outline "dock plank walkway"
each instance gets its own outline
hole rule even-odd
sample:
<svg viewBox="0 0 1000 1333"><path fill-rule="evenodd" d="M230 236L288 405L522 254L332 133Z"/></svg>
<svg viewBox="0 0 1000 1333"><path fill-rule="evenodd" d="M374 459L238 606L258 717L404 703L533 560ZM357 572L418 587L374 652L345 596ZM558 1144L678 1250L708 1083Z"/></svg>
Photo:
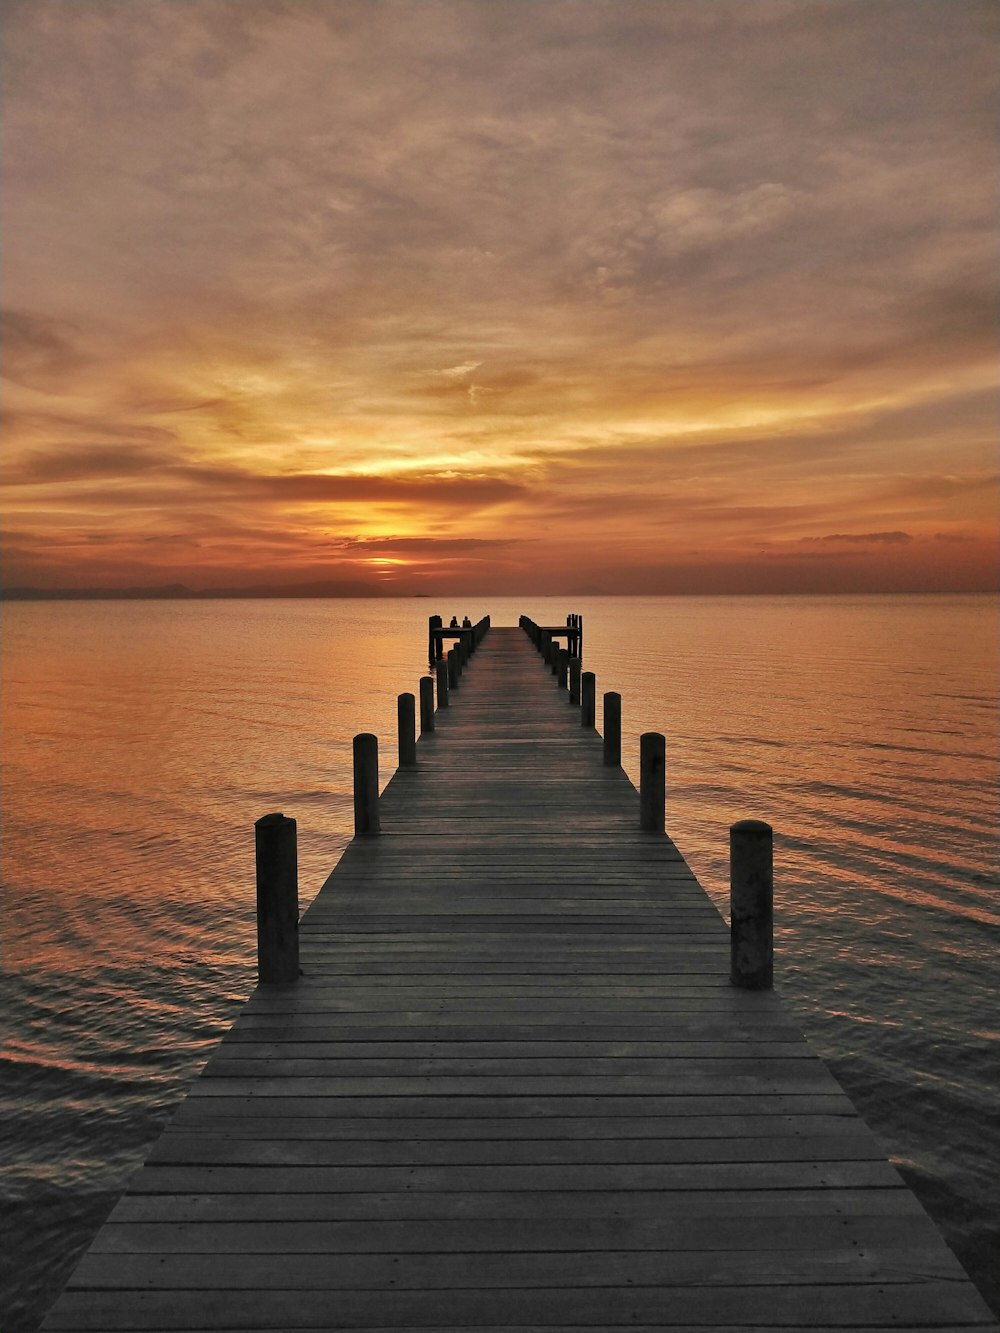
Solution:
<svg viewBox="0 0 1000 1333"><path fill-rule="evenodd" d="M777 995L729 987L727 928L668 837L638 831L636 792L621 770L603 767L600 745L519 629L491 629L418 752L418 768L396 771L381 798L382 836L353 840L301 923L303 978L292 987L258 987L92 1245L44 1325L45 1330L531 1330L996 1329L991 1314L832 1076L811 1051Z"/></svg>

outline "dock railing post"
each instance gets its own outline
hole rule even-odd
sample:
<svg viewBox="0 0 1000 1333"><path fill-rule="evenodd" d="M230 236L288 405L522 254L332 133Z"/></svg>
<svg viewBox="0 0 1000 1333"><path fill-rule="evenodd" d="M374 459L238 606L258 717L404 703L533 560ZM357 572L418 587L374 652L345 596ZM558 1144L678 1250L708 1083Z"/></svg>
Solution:
<svg viewBox="0 0 1000 1333"><path fill-rule="evenodd" d="M412 693L400 693L397 700L398 744L398 767L403 768L416 767L415 698Z"/></svg>
<svg viewBox="0 0 1000 1333"><path fill-rule="evenodd" d="M435 665L437 689L437 707L440 709L449 707L449 673L447 661L443 659L437 661Z"/></svg>
<svg viewBox="0 0 1000 1333"><path fill-rule="evenodd" d="M378 770L378 740L374 734L364 733L355 736L353 742L355 835L375 835L380 832Z"/></svg>
<svg viewBox="0 0 1000 1333"><path fill-rule="evenodd" d="M442 656L441 640L435 637L434 630L443 627L443 618L439 615L429 616L429 625L428 629L429 639L428 657L429 665L433 667L436 660Z"/></svg>
<svg viewBox="0 0 1000 1333"><path fill-rule="evenodd" d="M259 981L266 984L282 984L296 981L300 975L299 960L297 868L297 826L295 820L280 813L270 813L255 821L256 902Z"/></svg>
<svg viewBox="0 0 1000 1333"><path fill-rule="evenodd" d="M581 664L579 659L573 658L569 663L569 687L570 703L577 706L581 705Z"/></svg>
<svg viewBox="0 0 1000 1333"><path fill-rule="evenodd" d="M560 689L566 689L568 681L569 661L569 651L565 648L560 648L557 655L556 670L557 684Z"/></svg>
<svg viewBox="0 0 1000 1333"><path fill-rule="evenodd" d="M621 695L616 692L606 692L603 697L603 716L604 726L603 749L603 763L609 766L621 766Z"/></svg>
<svg viewBox="0 0 1000 1333"><path fill-rule="evenodd" d="M420 678L419 684L420 716L420 727L421 735L434 731L434 682L432 676L428 675Z"/></svg>
<svg viewBox="0 0 1000 1333"><path fill-rule="evenodd" d="M665 737L660 733L647 732L640 737L640 827L643 831L664 832L665 828Z"/></svg>
<svg viewBox="0 0 1000 1333"><path fill-rule="evenodd" d="M732 824L730 831L730 902L731 984L743 989L760 990L773 988L773 833L770 824L757 820L745 820Z"/></svg>
<svg viewBox="0 0 1000 1333"><path fill-rule="evenodd" d="M456 689L458 684L458 679L460 672L456 649L448 649L446 662L447 664L447 677L449 689Z"/></svg>
<svg viewBox="0 0 1000 1333"><path fill-rule="evenodd" d="M581 723L583 727L593 728L596 724L596 678L594 672L581 672Z"/></svg>

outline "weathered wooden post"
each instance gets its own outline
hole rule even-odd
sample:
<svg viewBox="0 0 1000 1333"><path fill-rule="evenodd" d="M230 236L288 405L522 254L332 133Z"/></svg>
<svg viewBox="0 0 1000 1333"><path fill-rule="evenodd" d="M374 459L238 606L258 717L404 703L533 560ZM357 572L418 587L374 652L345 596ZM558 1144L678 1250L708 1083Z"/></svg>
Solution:
<svg viewBox="0 0 1000 1333"><path fill-rule="evenodd" d="M416 767L415 698L412 693L400 693L397 700L398 744L398 767L403 768Z"/></svg>
<svg viewBox="0 0 1000 1333"><path fill-rule="evenodd" d="M621 766L621 695L616 692L606 692L603 697L604 736L603 741L603 761L606 766Z"/></svg>
<svg viewBox="0 0 1000 1333"><path fill-rule="evenodd" d="M447 661L443 659L436 662L437 708L447 708L449 704L449 674Z"/></svg>
<svg viewBox="0 0 1000 1333"><path fill-rule="evenodd" d="M581 672L581 725L592 729L596 724L596 678L594 672Z"/></svg>
<svg viewBox="0 0 1000 1333"><path fill-rule="evenodd" d="M558 676L561 647L560 649L558 640L553 638L551 645L551 650L549 662L551 674L554 676Z"/></svg>
<svg viewBox="0 0 1000 1333"><path fill-rule="evenodd" d="M740 988L754 990L771 989L773 985L773 834L771 826L762 821L745 820L732 824L730 831L731 984Z"/></svg>
<svg viewBox="0 0 1000 1333"><path fill-rule="evenodd" d="M355 835L377 835L380 831L378 773L378 741L375 735L363 732L353 738Z"/></svg>
<svg viewBox="0 0 1000 1333"><path fill-rule="evenodd" d="M640 736L640 827L643 831L663 832L665 828L665 739L662 734L649 732Z"/></svg>
<svg viewBox="0 0 1000 1333"><path fill-rule="evenodd" d="M569 651L565 648L560 648L558 651L556 667L557 684L560 689L566 689L568 681L569 659Z"/></svg>
<svg viewBox="0 0 1000 1333"><path fill-rule="evenodd" d="M255 821L256 899L258 956L258 977L262 984L282 984L296 981L300 975L299 960L297 876L297 826L295 820L280 813L270 813Z"/></svg>
<svg viewBox="0 0 1000 1333"><path fill-rule="evenodd" d="M420 717L420 730L422 735L434 731L434 684L433 679L430 675L422 677L419 682Z"/></svg>
<svg viewBox="0 0 1000 1333"><path fill-rule="evenodd" d="M579 659L573 658L569 664L569 692L571 704L579 706L581 703L581 664Z"/></svg>
<svg viewBox="0 0 1000 1333"><path fill-rule="evenodd" d="M447 655L447 673L448 685L450 689L456 689L458 684L458 679L460 671L456 650L453 648L448 650Z"/></svg>
<svg viewBox="0 0 1000 1333"><path fill-rule="evenodd" d="M429 664L433 666L436 660L442 656L442 644L440 638L435 637L434 630L442 628L443 620L440 615L429 616L429 645L428 656Z"/></svg>

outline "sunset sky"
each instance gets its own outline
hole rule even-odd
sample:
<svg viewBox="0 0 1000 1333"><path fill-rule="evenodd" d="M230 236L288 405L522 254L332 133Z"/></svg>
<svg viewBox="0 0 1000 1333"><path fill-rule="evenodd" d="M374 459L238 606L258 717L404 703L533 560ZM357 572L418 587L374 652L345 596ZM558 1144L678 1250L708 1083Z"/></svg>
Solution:
<svg viewBox="0 0 1000 1333"><path fill-rule="evenodd" d="M98 588L183 583L195 588L339 580L395 592L507 593L978 590L997 586L997 6L983 0L76 0L8 2L3 38L3 584Z"/></svg>

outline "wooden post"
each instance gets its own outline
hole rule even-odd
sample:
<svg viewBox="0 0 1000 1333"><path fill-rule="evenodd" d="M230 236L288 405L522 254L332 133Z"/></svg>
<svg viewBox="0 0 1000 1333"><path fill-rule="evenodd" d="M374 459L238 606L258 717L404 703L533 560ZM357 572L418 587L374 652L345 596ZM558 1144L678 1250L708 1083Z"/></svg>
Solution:
<svg viewBox="0 0 1000 1333"><path fill-rule="evenodd" d="M621 695L616 692L606 692L603 697L604 736L603 741L603 761L606 766L621 766Z"/></svg>
<svg viewBox="0 0 1000 1333"><path fill-rule="evenodd" d="M374 734L363 733L355 736L353 742L355 835L377 835L380 831L378 773L378 740Z"/></svg>
<svg viewBox="0 0 1000 1333"><path fill-rule="evenodd" d="M416 767L415 698L412 693L400 693L397 700L398 744L398 767L403 768Z"/></svg>
<svg viewBox="0 0 1000 1333"><path fill-rule="evenodd" d="M453 648L448 650L447 657L447 676L449 689L456 689L458 684L458 679L460 670L457 658L456 650Z"/></svg>
<svg viewBox="0 0 1000 1333"><path fill-rule="evenodd" d="M434 682L432 677L428 675L421 678L419 682L420 716L420 727L421 735L434 731Z"/></svg>
<svg viewBox="0 0 1000 1333"><path fill-rule="evenodd" d="M569 691L571 704L579 706L581 703L581 664L578 659L574 658L569 662Z"/></svg>
<svg viewBox="0 0 1000 1333"><path fill-rule="evenodd" d="M643 831L663 832L665 828L665 738L661 733L643 733L640 739L640 827Z"/></svg>
<svg viewBox="0 0 1000 1333"><path fill-rule="evenodd" d="M740 988L754 990L771 989L773 985L773 835L771 826L762 821L745 820L732 824L730 831L731 984Z"/></svg>
<svg viewBox="0 0 1000 1333"><path fill-rule="evenodd" d="M435 637L433 631L442 627L443 623L443 618L439 615L429 616L429 648L428 659L431 666L442 656L442 647L441 640Z"/></svg>
<svg viewBox="0 0 1000 1333"><path fill-rule="evenodd" d="M437 707L440 709L449 707L449 680L448 663L442 659L435 663L437 688Z"/></svg>
<svg viewBox="0 0 1000 1333"><path fill-rule="evenodd" d="M556 667L557 684L560 689L566 689L568 681L569 657L569 651L565 648L559 648L558 653Z"/></svg>
<svg viewBox="0 0 1000 1333"><path fill-rule="evenodd" d="M596 678L594 672L581 672L581 725L592 729L596 724Z"/></svg>
<svg viewBox="0 0 1000 1333"><path fill-rule="evenodd" d="M296 981L300 975L299 960L297 875L297 821L280 813L270 813L255 821L256 898L258 957L258 977L262 984L283 984Z"/></svg>
<svg viewBox="0 0 1000 1333"><path fill-rule="evenodd" d="M551 674L557 675L559 668L560 653L561 651L558 640L553 638L551 645L551 650L549 663Z"/></svg>

